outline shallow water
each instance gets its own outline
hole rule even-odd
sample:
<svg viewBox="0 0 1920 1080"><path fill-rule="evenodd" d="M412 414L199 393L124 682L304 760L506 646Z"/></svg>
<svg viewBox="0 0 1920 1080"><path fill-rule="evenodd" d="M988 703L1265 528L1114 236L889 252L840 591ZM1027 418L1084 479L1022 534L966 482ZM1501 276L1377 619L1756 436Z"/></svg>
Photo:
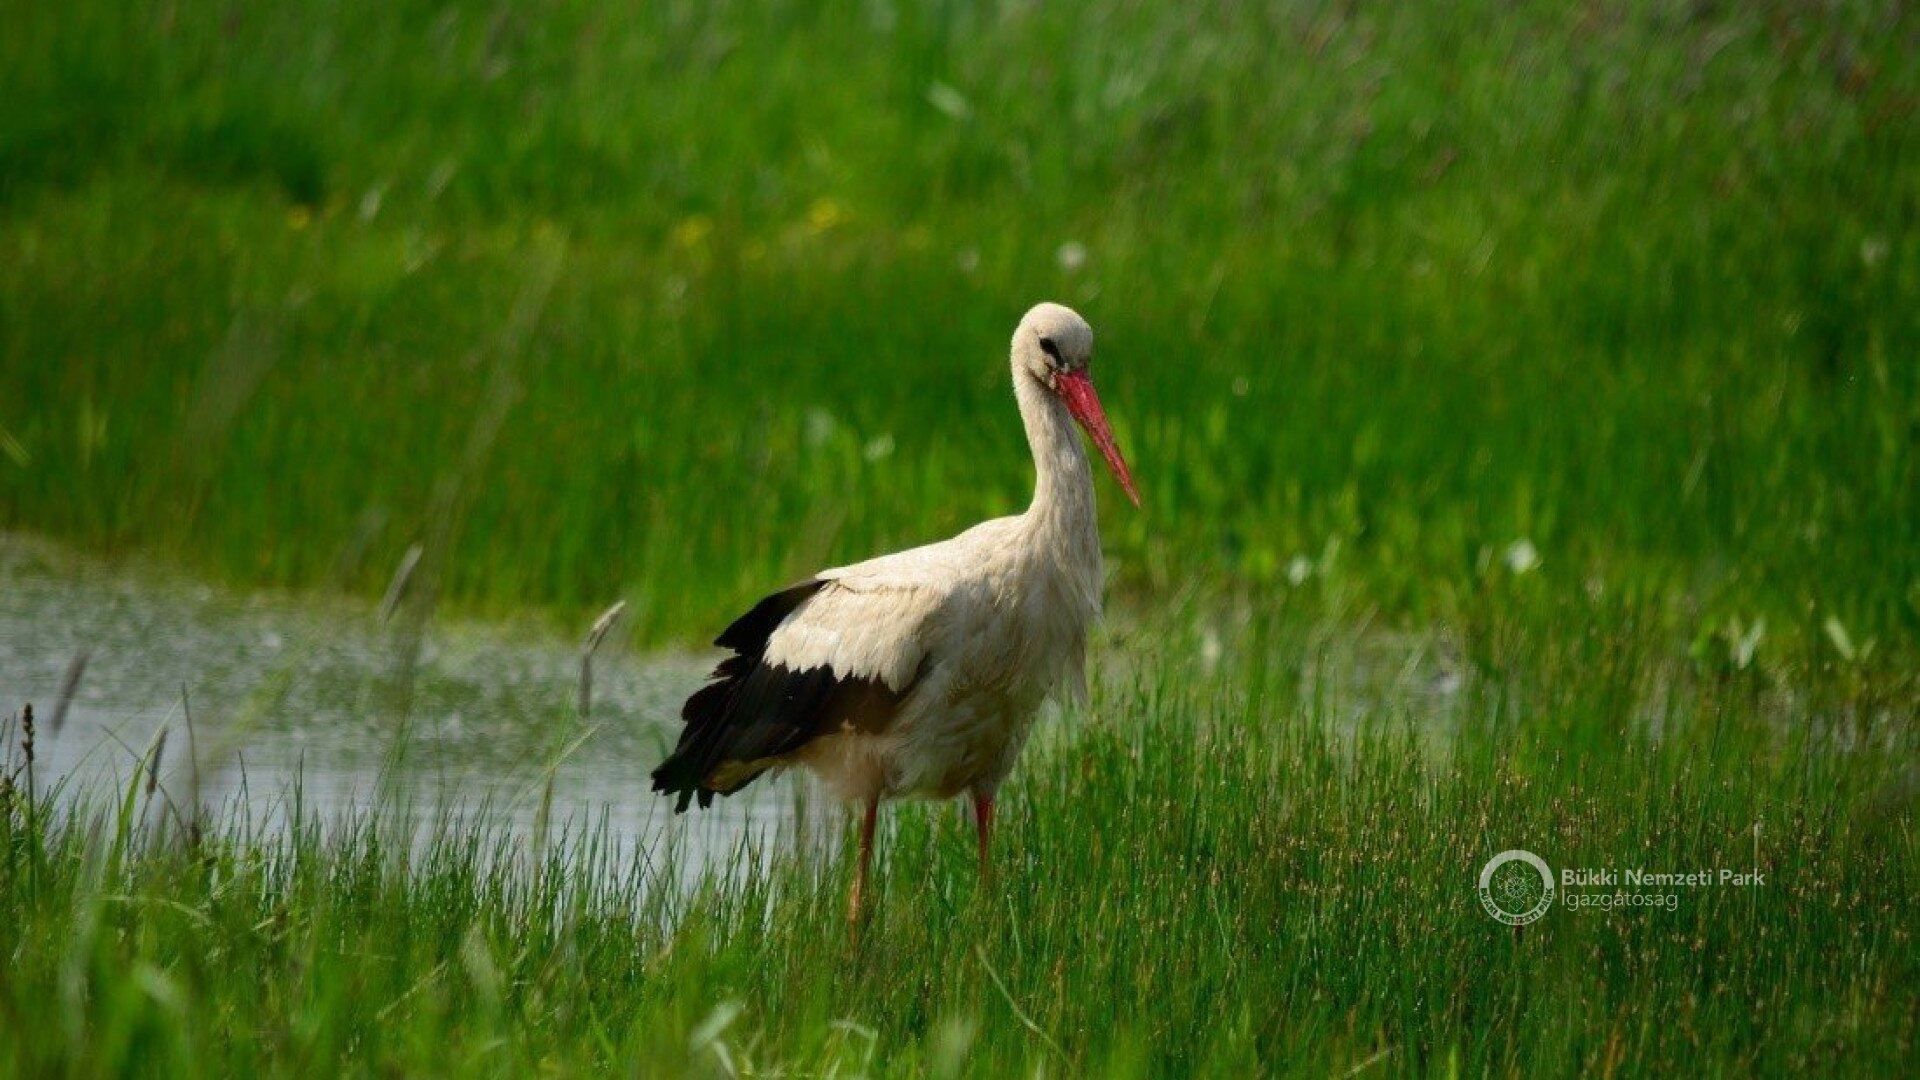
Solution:
<svg viewBox="0 0 1920 1080"><path fill-rule="evenodd" d="M839 838L840 810L801 776L771 778L705 811L674 816L669 801L648 791L648 775L677 737L679 702L703 681L714 655L634 651L616 629L595 653L591 714L577 713L582 638L543 627L439 618L413 638L402 616L384 621L375 605L309 594L241 593L215 588L160 568L112 566L30 538L0 534L0 774L19 758L16 716L30 702L38 715L36 784L63 786L63 804L116 797L164 739L159 797L145 802L148 821L177 825L196 803L212 818L283 828L297 787L300 813L327 825L379 811L419 823L460 813L532 838L549 791L548 836L603 829L609 851L696 879L708 864L737 868L742 845L757 861L801 842L829 851ZM1368 633L1362 626L1273 645L1301 674L1280 684L1300 696L1303 711L1335 717L1342 727L1403 717L1439 731L1457 703L1458 665L1443 658L1430 635ZM1190 626L1176 618L1122 632L1101 651L1100 678L1125 693L1130 656L1175 660L1190 648L1194 678L1231 664L1238 644L1206 615ZM57 731L54 714L78 657L85 662ZM1035 742L1071 737L1072 725L1041 723ZM1191 630L1190 641L1168 637L1168 625Z"/></svg>
<svg viewBox="0 0 1920 1080"><path fill-rule="evenodd" d="M406 634L368 605L302 596L232 593L150 569L112 568L27 539L0 536L0 761L19 760L17 725L4 722L32 702L37 715L36 784L82 800L121 792L165 733L154 816L184 815L196 799L215 817L239 816L258 825L283 826L296 784L302 811L326 823L403 803L416 821L444 812L479 813L531 836L551 772L550 833L604 826L617 850L663 855L689 865L730 856L742 842L769 851L804 824L832 818L791 781L760 784L704 813L674 816L666 799L648 792L648 775L677 735L679 703L712 665L711 656L634 653L615 632L595 653L591 716L577 715L581 644L545 630L456 620L435 620L420 637L410 679ZM57 732L54 712L77 656L85 663Z"/></svg>

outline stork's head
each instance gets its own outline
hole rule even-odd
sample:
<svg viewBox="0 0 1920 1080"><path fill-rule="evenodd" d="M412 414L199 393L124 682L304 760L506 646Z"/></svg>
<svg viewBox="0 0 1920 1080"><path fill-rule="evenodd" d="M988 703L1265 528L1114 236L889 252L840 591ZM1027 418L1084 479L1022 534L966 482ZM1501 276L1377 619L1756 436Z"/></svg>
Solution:
<svg viewBox="0 0 1920 1080"><path fill-rule="evenodd" d="M1091 326L1076 312L1058 303L1040 303L1024 316L1014 334L1012 353L1016 377L1023 373L1057 396L1096 445L1130 499L1137 505L1141 502L1133 478L1119 450L1090 377L1093 337Z"/></svg>

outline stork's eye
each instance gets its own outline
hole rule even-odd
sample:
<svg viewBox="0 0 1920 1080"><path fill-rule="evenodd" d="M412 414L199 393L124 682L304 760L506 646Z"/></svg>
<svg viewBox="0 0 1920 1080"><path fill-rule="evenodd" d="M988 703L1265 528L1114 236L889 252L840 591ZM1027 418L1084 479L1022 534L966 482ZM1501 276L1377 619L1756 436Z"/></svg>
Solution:
<svg viewBox="0 0 1920 1080"><path fill-rule="evenodd" d="M1052 358L1056 364L1064 363L1056 343L1051 338L1043 337L1038 341L1042 351Z"/></svg>

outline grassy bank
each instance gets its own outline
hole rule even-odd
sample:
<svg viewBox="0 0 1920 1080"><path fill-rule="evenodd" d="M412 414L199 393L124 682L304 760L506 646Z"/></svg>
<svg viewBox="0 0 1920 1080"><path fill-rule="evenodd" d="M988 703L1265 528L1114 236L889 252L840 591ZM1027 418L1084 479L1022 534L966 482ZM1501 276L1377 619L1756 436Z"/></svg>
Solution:
<svg viewBox="0 0 1920 1080"><path fill-rule="evenodd" d="M937 536L1022 503L1028 474L1000 363L1013 320L1041 296L1079 305L1101 333L1100 377L1147 494L1145 514L1110 514L1106 536L1126 591L1157 598L1190 581L1270 592L1308 565L1396 620L1468 619L1511 542L1532 543L1548 590L1625 589L1676 648L1766 620L1761 660L1807 668L1833 662L1829 618L1858 652L1911 649L1920 616L1917 445L1920 261L1914 22L1901 6L1474 5L1446 12L1276 3L1203 14L1082 4L1020 8L745 5L741 9L258 4L241 9L84 3L22 8L0 50L0 526L55 534L99 551L156 550L233 580L378 590L415 542L446 592L468 605L590 607L624 594L644 638L711 630L715 611L813 565Z"/></svg>
<svg viewBox="0 0 1920 1080"><path fill-rule="evenodd" d="M854 945L842 920L845 859L741 858L738 872L688 883L670 856L628 862L588 843L537 850L484 824L442 822L435 842L413 850L377 821L289 835L216 827L197 848L26 802L20 772L0 809L0 1070L13 1075L597 1074L966 1075L1898 1075L1912 1059L1920 1016L1913 907L1920 876L1912 813L1913 729L1835 713L1786 730L1758 718L1750 681L1667 679L1657 662L1569 639L1544 643L1541 664L1412 711L1366 708L1302 664L1210 675L1176 666L1103 694L1094 711L1041 740L1009 793L996 888L978 891L964 824L945 808L903 808L883 849L875 917ZM1518 931L1486 916L1473 887L1481 863L1514 845L1540 852L1555 867L1760 871L1764 885L1679 888L1673 910L1556 910Z"/></svg>

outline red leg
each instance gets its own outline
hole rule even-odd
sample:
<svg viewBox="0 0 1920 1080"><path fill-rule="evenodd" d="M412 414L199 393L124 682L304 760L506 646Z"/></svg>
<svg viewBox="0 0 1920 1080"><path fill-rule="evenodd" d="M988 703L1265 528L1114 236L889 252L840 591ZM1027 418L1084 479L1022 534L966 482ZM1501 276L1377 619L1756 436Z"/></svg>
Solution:
<svg viewBox="0 0 1920 1080"><path fill-rule="evenodd" d="M869 797L865 803L861 828L856 876L850 897L848 915L849 921L857 926L862 914L863 897L867 884L877 820L878 797Z"/></svg>
<svg viewBox="0 0 1920 1080"><path fill-rule="evenodd" d="M994 804L993 793L976 790L973 794L973 803L978 843L978 853L981 879L984 883L992 880L990 857L990 841Z"/></svg>

